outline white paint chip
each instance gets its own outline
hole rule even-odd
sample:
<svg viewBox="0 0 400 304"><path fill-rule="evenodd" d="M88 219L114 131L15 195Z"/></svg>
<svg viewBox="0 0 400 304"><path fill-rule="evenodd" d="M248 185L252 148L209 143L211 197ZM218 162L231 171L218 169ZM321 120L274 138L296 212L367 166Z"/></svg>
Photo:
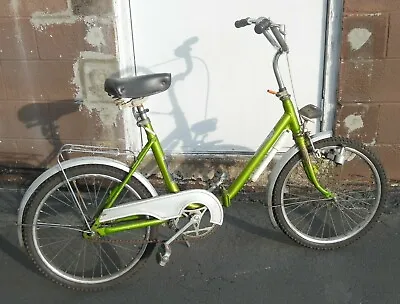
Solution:
<svg viewBox="0 0 400 304"><path fill-rule="evenodd" d="M365 44L370 38L372 34L370 31L364 28L354 28L349 32L348 37L347 37L351 47L352 51L354 51L358 50L365 45Z"/></svg>
<svg viewBox="0 0 400 304"><path fill-rule="evenodd" d="M115 57L111 55L94 52L81 52L80 56L74 64L74 76L71 82L76 87L75 98L77 100L83 100L83 106L89 110L90 114L94 111L98 114L102 124L108 127L113 127L119 113L118 109L104 90L104 79L117 71L117 62Z"/></svg>
<svg viewBox="0 0 400 304"><path fill-rule="evenodd" d="M347 129L349 130L348 134L349 134L354 131L363 127L364 126L363 121L361 115L355 115L354 114L347 116L344 120L344 124Z"/></svg>
<svg viewBox="0 0 400 304"><path fill-rule="evenodd" d="M91 27L87 32L87 34L85 38L86 42L95 47L99 47L99 48L104 45L106 45L105 39L102 31L101 28L95 27Z"/></svg>

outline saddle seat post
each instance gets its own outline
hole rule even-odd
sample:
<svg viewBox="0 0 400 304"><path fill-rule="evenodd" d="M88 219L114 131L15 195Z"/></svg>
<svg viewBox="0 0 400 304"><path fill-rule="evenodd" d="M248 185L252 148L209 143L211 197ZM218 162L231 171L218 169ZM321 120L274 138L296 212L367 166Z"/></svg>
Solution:
<svg viewBox="0 0 400 304"><path fill-rule="evenodd" d="M144 108L143 104L141 104L136 106L135 105L133 112L135 118L137 122L137 126L139 127L143 127L144 128L145 126L150 124L150 120L147 114L149 111L148 109Z"/></svg>

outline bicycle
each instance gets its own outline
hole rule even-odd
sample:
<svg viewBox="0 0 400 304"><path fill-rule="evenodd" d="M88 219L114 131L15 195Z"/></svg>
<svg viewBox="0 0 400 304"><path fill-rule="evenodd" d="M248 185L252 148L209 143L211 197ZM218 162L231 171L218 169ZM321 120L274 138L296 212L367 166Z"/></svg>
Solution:
<svg viewBox="0 0 400 304"><path fill-rule="evenodd" d="M269 91L281 100L284 113L244 169L229 187L224 187L224 175L208 190L198 189L181 191L169 173L162 148L149 118L148 111L144 106L145 97L168 90L171 83L171 75L167 73L124 78L108 78L105 83L105 89L121 107L132 107L138 126L143 129L148 141L129 167L112 157L130 153L109 148L77 145L65 145L59 153L58 164L46 171L33 182L22 199L18 216L18 234L20 242L26 249L30 257L44 275L60 285L79 290L101 290L125 279L145 261L159 242L158 261L162 267L171 259L171 243L178 239L187 242L208 236L223 222L223 207L229 207L232 200L250 178L255 181L265 169L278 150L285 137L291 133L295 144L282 157L270 174L267 189L268 213L273 224L300 245L316 249L334 249L348 245L365 234L378 219L387 194L386 176L380 161L369 148L353 140L333 136L332 132L310 134L306 127L307 122L321 117L321 110L313 105L308 105L299 110L284 85L279 69L279 57L289 51L282 27L266 17L241 19L234 23L237 28L253 24L256 34L263 34L277 51L273 60L273 69L279 88L278 92ZM151 149L169 194L158 196L154 186L136 170ZM157 240L157 226L168 224L175 233L167 240ZM73 152L97 154L65 160L65 156ZM217 189L220 193L218 198L214 193Z"/></svg>

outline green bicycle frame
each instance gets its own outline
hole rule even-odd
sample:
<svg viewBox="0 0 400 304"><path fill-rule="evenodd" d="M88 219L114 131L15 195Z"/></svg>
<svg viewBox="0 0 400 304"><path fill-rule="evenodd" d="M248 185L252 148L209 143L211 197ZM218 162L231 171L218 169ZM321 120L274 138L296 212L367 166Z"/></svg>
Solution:
<svg viewBox="0 0 400 304"><path fill-rule="evenodd" d="M306 140L301 131L301 126L293 104L285 90L279 93L284 109L284 113L262 145L258 148L256 152L239 175L233 182L228 189L224 190L220 199L222 204L226 207L231 206L231 201L243 187L249 179L252 174L271 150L279 139L283 132L290 130L303 158L304 169L309 179L320 192L326 197L332 197L331 193L323 188L318 182L308 154ZM178 186L172 178L167 168L164 152L150 121L144 113L143 122L142 126L146 133L148 141L138 155L125 179L116 187L112 190L104 206L98 214L104 209L112 207L122 190L130 180L134 173L142 162L149 151L152 150L154 157L162 175L167 190L171 193L175 193L180 191ZM111 225L102 227L98 218L93 225L92 229L102 236L126 230L162 224L165 221L153 219L147 219L142 216L129 216L123 219L120 219ZM196 208L197 204L193 204L192 208Z"/></svg>

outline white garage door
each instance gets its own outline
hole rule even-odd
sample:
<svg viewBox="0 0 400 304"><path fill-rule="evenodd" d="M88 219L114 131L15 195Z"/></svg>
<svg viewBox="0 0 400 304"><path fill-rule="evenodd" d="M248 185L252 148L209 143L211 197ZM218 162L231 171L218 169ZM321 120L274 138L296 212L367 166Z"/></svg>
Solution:
<svg viewBox="0 0 400 304"><path fill-rule="evenodd" d="M171 153L192 152L233 152L254 151L268 134L283 112L281 102L275 97L267 93L267 89L277 90L277 86L272 69L272 59L274 50L263 36L255 34L252 26L236 29L233 24L237 19L263 16L270 17L274 22L286 24L287 39L290 49L290 60L295 91L299 107L311 103L320 106L322 93L323 61L326 18L326 1L316 0L303 1L293 0L266 1L256 0L239 1L235 0L208 0L200 1L178 0L131 0L131 16L134 45L134 62L137 74L164 72L172 72L173 82L168 91L150 98L146 104L149 108L153 124L167 152ZM288 76L286 59L282 56L281 66L287 88L292 91ZM293 144L288 141L285 146Z"/></svg>

